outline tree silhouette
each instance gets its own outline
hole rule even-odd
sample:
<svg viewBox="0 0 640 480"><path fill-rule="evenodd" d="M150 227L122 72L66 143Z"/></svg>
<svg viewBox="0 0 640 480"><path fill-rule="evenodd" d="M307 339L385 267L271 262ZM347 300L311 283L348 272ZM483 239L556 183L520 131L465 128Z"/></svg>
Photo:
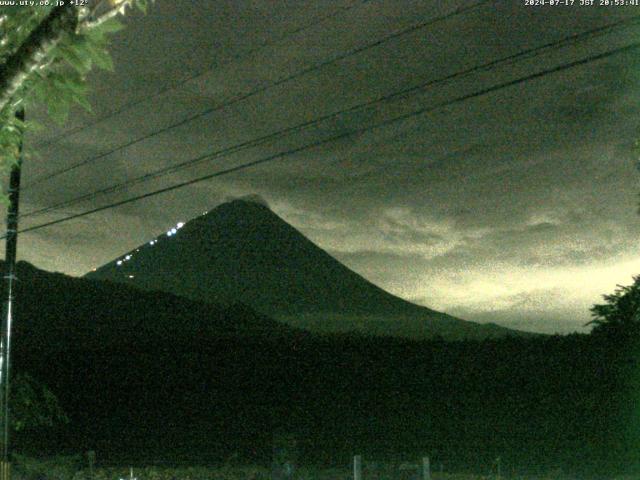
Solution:
<svg viewBox="0 0 640 480"><path fill-rule="evenodd" d="M91 107L87 99L86 77L94 66L109 70L114 67L107 50L110 35L123 27L115 18L134 6L145 12L150 0L92 0L82 7L68 1L55 5L53 0L46 5L14 6L0 6L0 176L5 175L17 160L24 130L34 124L24 122L16 117L15 112L29 103L45 105L51 118L59 123L64 122L72 105L76 103L90 111Z"/></svg>
<svg viewBox="0 0 640 480"><path fill-rule="evenodd" d="M19 432L25 430L38 430L42 428L52 427L69 422L68 418L62 409L56 396L50 391L48 387L40 382L30 375L22 373L17 375L15 380L12 386L13 400L11 413L12 417L12 427L14 431Z"/></svg>
<svg viewBox="0 0 640 480"><path fill-rule="evenodd" d="M594 324L593 332L615 332L636 335L640 334L640 275L634 277L634 281L632 285L626 286L619 286L613 294L603 296L605 303L594 305L591 309L593 320L587 324Z"/></svg>

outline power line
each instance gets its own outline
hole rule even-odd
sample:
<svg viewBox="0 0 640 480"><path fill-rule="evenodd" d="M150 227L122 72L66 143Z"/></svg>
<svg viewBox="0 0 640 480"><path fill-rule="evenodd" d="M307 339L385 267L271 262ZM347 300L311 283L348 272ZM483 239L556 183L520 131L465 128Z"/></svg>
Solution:
<svg viewBox="0 0 640 480"><path fill-rule="evenodd" d="M145 174L59 203L23 214L22 218L43 214L67 207L98 196L116 192L124 188L148 181L195 165L200 163L229 155L248 148L254 147L284 135L357 110L399 97L480 71L491 70L503 64L511 64L519 60L534 58L551 49L556 49L578 41L594 37L609 32L615 28L633 23L638 23L640 16L635 16L628 19L615 22L583 32L567 36L553 42L529 49L435 79L394 92L323 116L258 138L246 141L236 145L212 152L166 167Z"/></svg>
<svg viewBox="0 0 640 480"><path fill-rule="evenodd" d="M102 153L53 172L43 177L36 179L23 189L25 190L61 175L96 161L148 139L179 127L210 114L255 96L272 88L283 84L342 60L379 46L387 42L472 10L495 0L480 0L466 7L460 7L453 11L443 15L395 32L375 41L332 57L317 64L302 69L278 80L272 82L268 82L264 85L256 88L239 96L234 97L220 104L184 118L177 122L139 137Z"/></svg>
<svg viewBox="0 0 640 480"><path fill-rule="evenodd" d="M285 32L276 39L266 40L244 52L234 55L220 63L214 63L204 69L194 73L172 84L167 84L152 94L144 96L131 102L127 103L95 120L65 131L65 132L46 140L37 143L34 147L39 148L56 143L61 139L92 127L129 110L147 101L160 96L168 92L179 88L211 71L215 68L227 65L247 57L267 47L310 28L317 26L341 14L371 1L372 0L361 0L328 14L317 18L290 31Z"/></svg>
<svg viewBox="0 0 640 480"><path fill-rule="evenodd" d="M548 69L513 80L505 82L468 94L462 95L453 99L392 118L376 124L346 132L296 148L199 177L146 193L132 197L76 214L20 230L20 233L26 233L93 214L102 211L114 208L211 179L246 169L307 150L386 126L453 105L506 88L578 66L586 64L622 53L629 52L640 47L640 42L636 42L629 45Z"/></svg>

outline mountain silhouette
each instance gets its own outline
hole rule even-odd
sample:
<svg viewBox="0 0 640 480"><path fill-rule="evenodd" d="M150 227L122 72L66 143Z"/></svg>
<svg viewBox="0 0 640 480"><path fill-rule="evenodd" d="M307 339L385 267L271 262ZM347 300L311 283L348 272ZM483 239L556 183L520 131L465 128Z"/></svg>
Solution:
<svg viewBox="0 0 640 480"><path fill-rule="evenodd" d="M196 301L164 292L147 292L122 284L84 279L41 270L22 260L17 266L18 281L16 285L16 310L19 314L19 319L14 326L14 336L22 343L27 343L37 349L48 348L57 345L61 348L67 348L71 345L81 345L85 348L126 343L142 344L171 338L187 343L195 338L260 337L274 338L295 335L296 330L256 312L249 307L238 303L224 306ZM0 260L0 268L4 269L4 262Z"/></svg>
<svg viewBox="0 0 640 480"><path fill-rule="evenodd" d="M87 278L124 283L146 290L168 292L194 300L226 305L241 302L266 315L299 327L321 332L344 332L353 331L375 335L389 335L416 338L427 338L438 336L449 339L494 337L521 333L491 324L479 324L462 320L403 300L374 285L339 262L270 210L268 206L258 202L238 199L224 203L185 224L181 223L166 233L87 274Z"/></svg>

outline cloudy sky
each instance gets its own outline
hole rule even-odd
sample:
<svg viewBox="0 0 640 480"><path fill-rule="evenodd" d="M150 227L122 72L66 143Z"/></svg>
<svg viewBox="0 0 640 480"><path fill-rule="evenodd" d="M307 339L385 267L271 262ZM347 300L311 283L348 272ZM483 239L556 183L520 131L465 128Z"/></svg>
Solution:
<svg viewBox="0 0 640 480"><path fill-rule="evenodd" d="M22 213L54 205L180 162L240 144L365 103L371 104L168 175L38 216L24 217L21 225L26 227L337 136L341 138L245 170L20 236L19 257L45 269L80 275L232 196L256 193L265 198L275 212L341 261L376 284L404 298L469 320L492 321L508 326L544 332L585 331L589 306L640 271L638 197L640 186L631 146L638 135L640 49L626 51L447 105L451 100L638 42L638 7L555 6L531 7L522 0L485 1L397 0L158 0L146 17L133 13L113 41L114 72L97 72L91 79L93 115L77 110L62 128L51 125L27 140L27 148L37 151L24 168ZM444 82L438 79L622 20L629 20L608 30ZM209 113L29 188L29 184L71 165L97 156L209 109ZM433 81L431 85L378 103L373 100Z"/></svg>

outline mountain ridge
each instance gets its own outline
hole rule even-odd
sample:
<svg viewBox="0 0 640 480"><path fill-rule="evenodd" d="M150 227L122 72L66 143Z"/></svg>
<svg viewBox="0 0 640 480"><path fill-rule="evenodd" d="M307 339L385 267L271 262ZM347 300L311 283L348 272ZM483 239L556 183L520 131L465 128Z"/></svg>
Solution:
<svg viewBox="0 0 640 480"><path fill-rule="evenodd" d="M138 343L156 342L171 338L187 342L196 337L218 338L251 336L270 338L289 337L301 332L269 318L240 303L224 306L192 300L165 292L143 291L124 284L86 279L41 270L27 262L21 261L17 263L16 306L19 318L14 327L15 338L35 346L58 345L67 347L71 344L99 347L121 343L125 337ZM0 260L0 268L4 268L4 262Z"/></svg>

